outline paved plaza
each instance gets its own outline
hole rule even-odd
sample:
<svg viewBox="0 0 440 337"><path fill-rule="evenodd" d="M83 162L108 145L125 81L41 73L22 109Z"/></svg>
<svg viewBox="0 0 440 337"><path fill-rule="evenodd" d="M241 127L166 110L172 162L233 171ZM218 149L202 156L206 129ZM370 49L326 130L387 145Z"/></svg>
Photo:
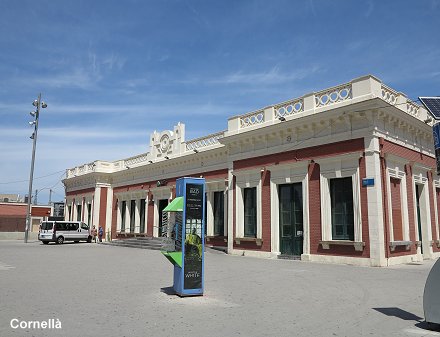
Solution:
<svg viewBox="0 0 440 337"><path fill-rule="evenodd" d="M383 268L373 268L342 265L330 265L297 261L261 259L229 255L208 249L205 256L205 293L203 297L180 298L169 293L173 275L172 265L157 251L135 249L83 243L45 246L38 242L25 244L20 241L0 241L0 336L249 336L440 336L439 332L428 330L423 320L423 292L426 279L434 261ZM15 322L59 320L62 329L12 329L10 323L14 318Z"/></svg>

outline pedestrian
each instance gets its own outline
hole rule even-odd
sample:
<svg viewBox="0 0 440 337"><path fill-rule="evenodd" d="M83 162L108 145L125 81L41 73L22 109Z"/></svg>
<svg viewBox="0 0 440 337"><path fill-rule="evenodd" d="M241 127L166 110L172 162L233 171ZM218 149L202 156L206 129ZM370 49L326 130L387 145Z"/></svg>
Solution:
<svg viewBox="0 0 440 337"><path fill-rule="evenodd" d="M94 225L91 232L93 239L93 240L96 244L97 240L96 242L97 235L97 231L95 226Z"/></svg>
<svg viewBox="0 0 440 337"><path fill-rule="evenodd" d="M98 232L99 243L100 242L102 242L102 240L104 232L102 226L100 226Z"/></svg>

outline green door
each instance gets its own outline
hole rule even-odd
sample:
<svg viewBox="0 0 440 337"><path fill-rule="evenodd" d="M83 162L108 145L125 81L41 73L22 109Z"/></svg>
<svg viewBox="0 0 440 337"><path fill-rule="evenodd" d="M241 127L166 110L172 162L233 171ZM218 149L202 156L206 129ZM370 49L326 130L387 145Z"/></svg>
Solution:
<svg viewBox="0 0 440 337"><path fill-rule="evenodd" d="M422 226L421 219L420 206L421 188L422 187L417 184L415 185L416 189L416 204L417 212L418 232L418 239L421 243L421 253L423 254L422 235Z"/></svg>
<svg viewBox="0 0 440 337"><path fill-rule="evenodd" d="M302 183L296 183L294 184L279 185L279 214L280 236L280 251L282 255L300 256L303 252L303 216L302 193Z"/></svg>

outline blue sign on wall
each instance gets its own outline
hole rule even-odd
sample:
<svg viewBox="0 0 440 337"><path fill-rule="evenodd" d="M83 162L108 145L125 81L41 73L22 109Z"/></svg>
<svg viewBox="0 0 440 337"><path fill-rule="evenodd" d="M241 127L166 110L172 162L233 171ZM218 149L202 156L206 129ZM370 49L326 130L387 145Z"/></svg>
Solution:
<svg viewBox="0 0 440 337"><path fill-rule="evenodd" d="M370 186L374 186L374 178L363 178L362 181L362 186L365 187Z"/></svg>

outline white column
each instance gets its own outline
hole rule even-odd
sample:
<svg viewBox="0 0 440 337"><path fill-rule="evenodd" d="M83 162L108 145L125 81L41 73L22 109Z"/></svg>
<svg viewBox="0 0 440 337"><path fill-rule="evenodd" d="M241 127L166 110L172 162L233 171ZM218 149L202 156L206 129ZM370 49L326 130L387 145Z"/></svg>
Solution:
<svg viewBox="0 0 440 337"><path fill-rule="evenodd" d="M271 251L274 255L278 255L280 253L279 248L279 204L278 189L278 185L273 181L272 174L271 177L270 185L271 197Z"/></svg>
<svg viewBox="0 0 440 337"><path fill-rule="evenodd" d="M140 233L140 199L136 199L135 214L135 228L134 232L136 233Z"/></svg>
<svg viewBox="0 0 440 337"><path fill-rule="evenodd" d="M214 192L207 192L207 211L206 213L207 217L206 222L207 220L207 236L214 236L214 221L213 208L214 210L213 203L213 196Z"/></svg>
<svg viewBox="0 0 440 337"><path fill-rule="evenodd" d="M125 205L125 233L129 233L130 231L130 200L126 200Z"/></svg>
<svg viewBox="0 0 440 337"><path fill-rule="evenodd" d="M77 209L76 204L77 206L77 202L76 197L74 201L72 201L72 212L71 219L69 220L73 221L76 221L77 215Z"/></svg>
<svg viewBox="0 0 440 337"><path fill-rule="evenodd" d="M106 221L104 225L106 227L104 228L105 234L105 238L107 238L107 231L111 231L112 229L113 209L112 204L113 206L113 190L110 186L107 189L107 194L106 213Z"/></svg>
<svg viewBox="0 0 440 337"><path fill-rule="evenodd" d="M223 191L224 195L224 218L223 216L224 222L224 226L223 235L227 237L228 235L228 210L229 206L228 199L228 188L226 188L226 191Z"/></svg>
<svg viewBox="0 0 440 337"><path fill-rule="evenodd" d="M423 192L421 198L421 209L423 206L424 212L424 219L425 217L424 226L425 234L423 238L424 251L423 258L433 259L433 249L431 245L432 239L433 239L432 234L432 228L430 204L429 193L429 183L427 180L423 188Z"/></svg>
<svg viewBox="0 0 440 337"><path fill-rule="evenodd" d="M159 225L159 198L155 197L154 200L154 211L153 230L153 237L158 237L159 231L158 227Z"/></svg>
<svg viewBox="0 0 440 337"><path fill-rule="evenodd" d="M233 173L232 175L233 167L233 163L229 163L228 174L228 215L227 219L228 219L227 223L228 243L227 251L230 255L233 251L233 240L234 236L233 229L233 209L235 206L233 202L234 198L233 197Z"/></svg>
<svg viewBox="0 0 440 337"><path fill-rule="evenodd" d="M305 260L310 254L310 228L309 205L309 193L308 178L309 180L308 173L308 164L305 169L305 176L302 182L303 205L303 253Z"/></svg>
<svg viewBox="0 0 440 337"><path fill-rule="evenodd" d="M122 201L120 200L118 200L117 205L117 229L116 229L118 233L121 229L122 219L121 215L121 211Z"/></svg>
<svg viewBox="0 0 440 337"><path fill-rule="evenodd" d="M96 185L95 190L93 202L93 210L92 223L88 225L92 228L94 224L98 229L100 218L100 205L101 191L101 187L97 186Z"/></svg>
<svg viewBox="0 0 440 337"><path fill-rule="evenodd" d="M385 250L385 246L383 212L385 206L383 203L383 189L381 175L381 169L379 143L379 139L375 137L369 139L365 137L365 154L366 178L374 178L374 186L362 187L360 188L367 188L369 236L370 244L370 262L372 266L386 266Z"/></svg>
<svg viewBox="0 0 440 337"><path fill-rule="evenodd" d="M149 206L148 208L149 202L149 195L147 194L145 201L145 228L144 233L146 233L149 231L147 230L148 224L148 212Z"/></svg>

